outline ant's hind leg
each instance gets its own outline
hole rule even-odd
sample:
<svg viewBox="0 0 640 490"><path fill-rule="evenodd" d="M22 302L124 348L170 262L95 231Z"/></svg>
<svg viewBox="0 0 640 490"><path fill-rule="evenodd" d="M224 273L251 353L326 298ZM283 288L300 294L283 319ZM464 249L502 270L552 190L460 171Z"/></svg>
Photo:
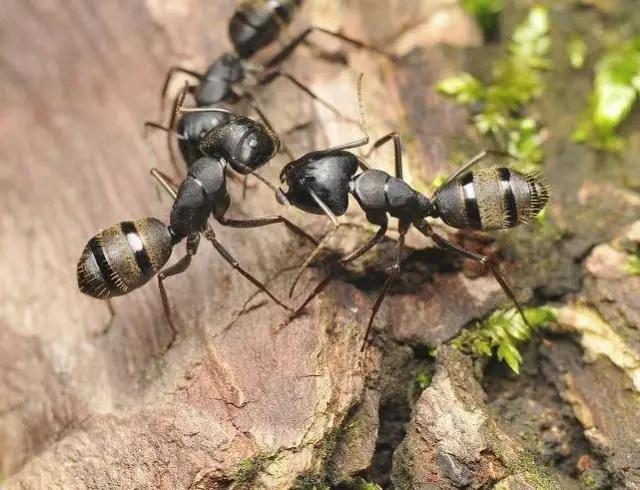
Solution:
<svg viewBox="0 0 640 490"><path fill-rule="evenodd" d="M419 231L433 240L435 244L444 249L455 252L467 258L483 264L487 266L506 295L511 300L527 326L531 327L520 304L517 300L511 287L497 267L487 256L469 251L456 245L434 232L429 224L424 219L421 223L413 223Z"/></svg>
<svg viewBox="0 0 640 490"><path fill-rule="evenodd" d="M167 293L164 284L164 280L169 277L183 272L191 265L192 256L196 254L198 247L200 238L199 234L191 234L187 240L187 252L185 256L181 258L178 262L161 271L158 275L158 282L164 313L171 330L171 338L167 345L164 347L163 352L165 352L171 348L175 341L177 334L177 330L173 322L171 315L171 308Z"/></svg>

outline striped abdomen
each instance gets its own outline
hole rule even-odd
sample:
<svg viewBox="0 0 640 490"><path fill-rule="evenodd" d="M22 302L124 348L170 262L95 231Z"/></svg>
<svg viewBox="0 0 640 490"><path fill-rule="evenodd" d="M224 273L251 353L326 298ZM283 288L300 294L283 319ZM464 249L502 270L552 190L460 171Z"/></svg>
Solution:
<svg viewBox="0 0 640 490"><path fill-rule="evenodd" d="M169 259L173 246L172 238L166 225L155 218L144 218L133 221L122 222L101 231L89 240L79 260L77 268L77 280L80 291L92 297L103 299L124 294L143 285L157 273Z"/></svg>
<svg viewBox="0 0 640 490"><path fill-rule="evenodd" d="M468 172L437 190L433 202L442 220L449 225L457 228L483 230L490 230L510 228L529 221L536 216L548 201L549 193L547 186L536 175L523 173L504 167L491 167Z"/></svg>

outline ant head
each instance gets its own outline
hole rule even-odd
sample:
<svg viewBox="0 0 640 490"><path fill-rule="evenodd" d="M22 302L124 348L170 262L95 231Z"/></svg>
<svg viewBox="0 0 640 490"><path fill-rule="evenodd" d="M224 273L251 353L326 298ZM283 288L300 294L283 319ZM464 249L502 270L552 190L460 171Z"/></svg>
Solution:
<svg viewBox="0 0 640 490"><path fill-rule="evenodd" d="M281 171L281 181L286 182L288 189L286 193L281 192L291 204L307 212L315 214L324 214L325 212L317 200L321 200L335 215L339 216L345 213L348 205L349 187L350 179L357 170L357 161L349 154L324 155L320 152L312 152L289 164Z"/></svg>
<svg viewBox="0 0 640 490"><path fill-rule="evenodd" d="M242 174L246 174L263 166L271 160L278 150L280 146L280 142L278 138L262 125L250 119L242 117L238 117L227 133L227 137L222 146L227 152L222 152L224 157L235 171Z"/></svg>

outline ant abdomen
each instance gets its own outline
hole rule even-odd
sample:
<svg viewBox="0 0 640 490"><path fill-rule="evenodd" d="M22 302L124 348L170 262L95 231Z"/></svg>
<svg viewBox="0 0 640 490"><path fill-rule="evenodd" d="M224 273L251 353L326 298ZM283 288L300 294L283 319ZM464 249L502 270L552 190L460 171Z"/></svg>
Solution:
<svg viewBox="0 0 640 490"><path fill-rule="evenodd" d="M167 226L156 218L142 218L134 221L125 221L98 232L86 245L77 265L77 280L80 291L95 298L104 299L125 294L145 284L161 269L171 256L173 245L173 238Z"/></svg>
<svg viewBox="0 0 640 490"><path fill-rule="evenodd" d="M236 51L242 58L247 59L258 51L272 42L278 37L281 27L291 22L295 9L301 4L303 0L249 0L242 3L235 12L229 24L229 37Z"/></svg>
<svg viewBox="0 0 640 490"><path fill-rule="evenodd" d="M467 172L438 189L434 195L433 202L438 216L447 224L455 228L481 230L493 230L510 228L529 221L537 215L545 205L549 197L548 188L538 175L522 173L508 167L491 167Z"/></svg>

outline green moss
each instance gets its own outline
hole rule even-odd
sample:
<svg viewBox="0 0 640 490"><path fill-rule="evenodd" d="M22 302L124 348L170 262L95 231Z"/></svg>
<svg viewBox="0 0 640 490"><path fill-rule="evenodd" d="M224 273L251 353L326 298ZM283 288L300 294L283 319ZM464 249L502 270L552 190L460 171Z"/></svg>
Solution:
<svg viewBox="0 0 640 490"><path fill-rule="evenodd" d="M616 132L621 123L626 119L636 102L640 88L640 35L630 41L614 45L605 53L597 63L593 91L589 99L589 107L580 120L577 127L572 136L573 141L586 144L596 149L614 152L621 152L625 146L625 142Z"/></svg>
<svg viewBox="0 0 640 490"><path fill-rule="evenodd" d="M595 490L598 488L598 484L595 478L592 474L586 472L580 476L580 486L585 490Z"/></svg>
<svg viewBox="0 0 640 490"><path fill-rule="evenodd" d="M237 488L248 488L265 468L267 462L274 458L270 455L258 454L254 456L243 460L239 465L234 477L234 482Z"/></svg>
<svg viewBox="0 0 640 490"><path fill-rule="evenodd" d="M573 37L569 42L567 46L567 54L571 65L574 69L578 70L584 67L587 54L587 46L585 42L581 38L577 37Z"/></svg>
<svg viewBox="0 0 640 490"><path fill-rule="evenodd" d="M555 309L548 307L537 307L535 308L525 308L524 312L530 326L526 324L515 308L507 310L497 310L490 317L478 324L472 329L464 331L452 341L452 346L464 352L479 356L490 357L497 355L498 360L506 362L513 372L519 373L522 362L522 358L517 347L519 343L529 340L534 330L542 327L555 320L556 314Z"/></svg>
<svg viewBox="0 0 640 490"><path fill-rule="evenodd" d="M325 483L323 478L317 475L299 475L296 479L290 490L330 490L331 487Z"/></svg>
<svg viewBox="0 0 640 490"><path fill-rule="evenodd" d="M440 82L437 89L442 93L454 97L459 104L483 108L473 118L476 127L480 133L492 136L496 144L517 159L515 166L522 171L531 171L537 169L544 156L542 149L543 135L537 122L526 114L526 106L545 91L542 75L543 71L552 67L548 54L550 46L549 27L549 18L546 8L538 6L531 9L526 19L515 29L506 56L493 66L493 80L485 85L471 74L463 73Z"/></svg>
<svg viewBox="0 0 640 490"><path fill-rule="evenodd" d="M537 464L534 459L530 454L526 453L514 463L509 466L509 470L514 474L519 474L523 476L525 480L539 490L558 490L561 488L559 484L546 468Z"/></svg>
<svg viewBox="0 0 640 490"><path fill-rule="evenodd" d="M377 484L372 482L368 482L364 480L360 479L360 481L355 483L354 490L382 490L381 486Z"/></svg>
<svg viewBox="0 0 640 490"><path fill-rule="evenodd" d="M418 388L422 391L428 387L431 383L432 379L432 377L431 373L424 371L422 371L417 374L415 382Z"/></svg>
<svg viewBox="0 0 640 490"><path fill-rule="evenodd" d="M640 275L640 256L636 254L629 254L626 267L628 273L631 275Z"/></svg>

